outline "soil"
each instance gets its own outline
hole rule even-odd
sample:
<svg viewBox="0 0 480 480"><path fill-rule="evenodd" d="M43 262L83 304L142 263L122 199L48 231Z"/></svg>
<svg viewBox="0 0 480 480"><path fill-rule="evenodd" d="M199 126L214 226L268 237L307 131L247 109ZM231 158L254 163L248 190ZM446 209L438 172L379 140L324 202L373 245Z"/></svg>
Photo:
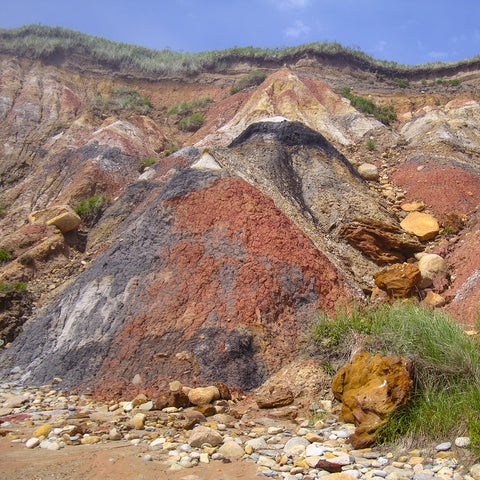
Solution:
<svg viewBox="0 0 480 480"><path fill-rule="evenodd" d="M169 467L158 461L146 461L142 459L142 450L125 442L111 443L99 445L81 445L54 451L39 449L29 450L26 456L24 444L16 444L5 438L0 438L0 477L4 480L45 480L49 479L90 480L224 480L247 480L256 478L257 465L244 462L223 463L218 460L207 465L172 472L168 471Z"/></svg>

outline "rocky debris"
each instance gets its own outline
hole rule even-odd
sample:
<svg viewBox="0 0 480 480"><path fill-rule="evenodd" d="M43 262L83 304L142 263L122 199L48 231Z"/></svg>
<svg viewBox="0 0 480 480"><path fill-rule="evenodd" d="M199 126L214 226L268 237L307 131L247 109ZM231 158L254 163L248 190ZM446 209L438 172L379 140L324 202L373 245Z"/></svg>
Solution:
<svg viewBox="0 0 480 480"><path fill-rule="evenodd" d="M76 449L80 444L87 448L97 448L114 441L118 446L134 448L145 461L160 464L168 471L187 471L198 465L218 462L220 469L223 462L236 459L256 464L259 477L289 480L306 480L324 478L350 479L395 478L427 479L436 476L443 478L468 479L466 470L456 458L457 449L465 448L471 440L467 437L447 439L438 445L431 456L425 451L417 450L391 452L383 448L355 448L348 439L355 430L354 424L340 422L330 413L323 411L323 419L318 421L299 418L295 422L257 415L254 409L248 409L241 417L224 426L217 418L186 432L175 420L191 410L151 411L146 414L143 430L131 429L130 422L139 412L139 405L126 414L120 402L99 403L84 395L65 394L51 385L25 389L3 383L0 387L0 406L8 399L18 395L29 396L29 401L15 408L12 415L0 418L0 435L14 443L24 444L27 450L39 448L46 452L61 449ZM469 473L477 479L477 467L473 466Z"/></svg>
<svg viewBox="0 0 480 480"><path fill-rule="evenodd" d="M368 180L375 181L379 179L379 173L378 169L375 164L363 163L358 168L358 173L366 180Z"/></svg>
<svg viewBox="0 0 480 480"><path fill-rule="evenodd" d="M432 291L428 291L424 299L422 300L422 304L427 306L431 308L436 308L444 306L446 303L446 299L441 295L437 293Z"/></svg>
<svg viewBox="0 0 480 480"><path fill-rule="evenodd" d="M421 274L419 269L416 265L408 263L401 264L395 264L384 269L376 273L374 277L376 285L382 290L386 292L389 297L408 297L412 295L421 282Z"/></svg>
<svg viewBox="0 0 480 480"><path fill-rule="evenodd" d="M432 215L415 211L410 213L405 217L399 225L407 232L417 236L422 241L432 240L439 232L439 226L437 220Z"/></svg>
<svg viewBox="0 0 480 480"><path fill-rule="evenodd" d="M400 407L406 403L413 389L413 382L411 378L411 366L408 360L403 357L377 355L373 356L364 351L356 354L350 363L340 369L335 376L332 383L332 390L336 399L342 402L341 420L356 425L355 433L349 437L350 441L355 448L363 448L372 444L375 440L378 428L386 424L390 416Z"/></svg>
<svg viewBox="0 0 480 480"><path fill-rule="evenodd" d="M402 262L416 252L422 251L424 247L415 238L408 235L402 229L391 224L366 218L357 218L351 222L344 224L339 231L339 235L357 249L370 258L379 265Z"/></svg>

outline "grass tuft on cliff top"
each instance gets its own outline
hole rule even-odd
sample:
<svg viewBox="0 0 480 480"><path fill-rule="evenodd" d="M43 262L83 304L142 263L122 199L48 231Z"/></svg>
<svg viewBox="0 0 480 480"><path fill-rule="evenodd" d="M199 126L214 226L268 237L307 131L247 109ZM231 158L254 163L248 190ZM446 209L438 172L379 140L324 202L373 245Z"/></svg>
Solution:
<svg viewBox="0 0 480 480"><path fill-rule="evenodd" d="M37 59L58 55L70 55L74 53L87 56L104 65L121 71L137 70L150 74L163 74L168 75L196 73L206 70L226 70L233 62L241 60L272 61L278 64L306 55L336 57L358 64L363 69L391 74L395 73L399 74L422 70L430 72L448 67L458 67L480 61L480 56L454 62L434 62L421 65L408 66L389 61L376 59L357 49L347 48L336 42L318 42L283 48L255 48L251 46L224 50L193 53L173 51L169 49L154 50L121 42L113 42L97 36L91 36L65 28L34 25L28 25L19 28L11 29L0 29L0 52Z"/></svg>
<svg viewBox="0 0 480 480"><path fill-rule="evenodd" d="M415 304L399 302L391 306L385 305L374 307L354 307L351 311L339 310L333 320L323 313L311 329L310 336L315 343L323 347L327 356L341 358L346 363L348 353L360 343L371 353L391 354L411 357L414 365L415 392L405 408L397 412L382 430L380 436L381 441L395 442L407 438L416 440L420 438L430 441L453 441L457 435L470 435L472 442L470 449L476 457L480 456L480 346L478 338L466 334L459 325L442 312L429 310Z"/></svg>

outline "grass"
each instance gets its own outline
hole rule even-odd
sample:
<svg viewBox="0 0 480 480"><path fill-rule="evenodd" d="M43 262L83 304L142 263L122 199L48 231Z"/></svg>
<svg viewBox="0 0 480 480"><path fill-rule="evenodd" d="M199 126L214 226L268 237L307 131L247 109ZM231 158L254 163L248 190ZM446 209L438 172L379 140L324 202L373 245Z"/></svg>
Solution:
<svg viewBox="0 0 480 480"><path fill-rule="evenodd" d="M197 112L188 117L182 119L177 125L178 129L182 131L194 132L199 129L205 120L204 116Z"/></svg>
<svg viewBox="0 0 480 480"><path fill-rule="evenodd" d="M88 199L83 201L75 208L75 212L81 217L85 224L90 225L90 226L97 222L104 210L107 200L104 195L100 194L93 196Z"/></svg>
<svg viewBox="0 0 480 480"><path fill-rule="evenodd" d="M226 50L193 53L173 51L167 48L162 50L152 50L140 46L110 41L100 37L90 36L66 28L34 25L28 25L19 28L11 29L0 29L0 53L12 54L33 59L45 59L54 56L77 54L87 56L98 63L121 72L140 71L152 75L192 74L207 70L224 71L237 61L249 60L276 62L279 66L304 56L336 58L348 61L365 71L369 71L390 77L403 76L411 72L421 72L427 74L448 67L456 68L480 62L480 56L454 62L434 62L421 65L400 65L395 62L375 59L358 49L345 47L336 42L318 42L283 48L255 48L251 46L230 48Z"/></svg>
<svg viewBox="0 0 480 480"><path fill-rule="evenodd" d="M27 283L18 281L13 283L0 282L0 292L10 291L11 290L15 290L21 292L25 292L27 289Z"/></svg>
<svg viewBox="0 0 480 480"><path fill-rule="evenodd" d="M149 159L144 159L139 161L137 167L137 168L140 173L144 172L146 168L156 163L158 159L154 158L147 158Z"/></svg>
<svg viewBox="0 0 480 480"><path fill-rule="evenodd" d="M376 147L374 140L370 138L370 139L367 140L365 146L368 151L373 151L377 148Z"/></svg>
<svg viewBox="0 0 480 480"><path fill-rule="evenodd" d="M0 263L6 263L11 260L12 256L13 250L10 249L10 250L1 249L0 252Z"/></svg>
<svg viewBox="0 0 480 480"><path fill-rule="evenodd" d="M135 89L125 86L121 86L112 90L111 95L103 95L99 93L96 94L91 103L91 108L93 112L99 115L107 115L125 113L129 114L134 113L145 115L149 112L152 106L151 102L147 97L142 95Z"/></svg>
<svg viewBox="0 0 480 480"><path fill-rule="evenodd" d="M188 101L182 101L174 105L165 111L167 115L176 115L187 116L191 114L198 109L203 108L213 100L208 96L204 96L197 99L187 102Z"/></svg>
<svg viewBox="0 0 480 480"><path fill-rule="evenodd" d="M428 310L414 304L399 302L393 305L368 308L356 307L349 313L340 310L333 320L322 314L311 330L310 335L314 342L322 346L331 358L345 357L361 342L368 351L407 356L413 360L415 389L413 397L404 409L397 412L380 433L381 441L396 441L403 437L422 437L436 442L439 438L451 438L455 435L472 435L471 448L475 455L480 455L480 351L478 339L467 336L460 326L442 312Z"/></svg>
<svg viewBox="0 0 480 480"><path fill-rule="evenodd" d="M267 75L259 70L255 70L245 77L239 80L230 91L231 94L234 94L240 91L248 88L253 86L257 86L261 84L265 79Z"/></svg>
<svg viewBox="0 0 480 480"><path fill-rule="evenodd" d="M369 114L374 116L378 120L387 126L390 126L391 123L395 121L397 117L394 111L392 106L388 107L379 107L373 102L365 97L357 96L351 93L351 89L349 87L345 87L341 90L344 97L350 100L352 106L361 112Z"/></svg>

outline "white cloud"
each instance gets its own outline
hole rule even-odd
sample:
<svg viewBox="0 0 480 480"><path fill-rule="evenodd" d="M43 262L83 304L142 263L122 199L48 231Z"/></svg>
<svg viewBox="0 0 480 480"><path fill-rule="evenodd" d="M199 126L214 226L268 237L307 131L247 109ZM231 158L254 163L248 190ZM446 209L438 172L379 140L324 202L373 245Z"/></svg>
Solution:
<svg viewBox="0 0 480 480"><path fill-rule="evenodd" d="M311 28L303 23L301 20L297 20L293 25L289 27L284 30L284 34L288 37L295 38L306 35L310 32Z"/></svg>
<svg viewBox="0 0 480 480"><path fill-rule="evenodd" d="M309 6L312 2L312 0L270 0L270 2L274 4L277 7L281 9L294 9L305 8Z"/></svg>

